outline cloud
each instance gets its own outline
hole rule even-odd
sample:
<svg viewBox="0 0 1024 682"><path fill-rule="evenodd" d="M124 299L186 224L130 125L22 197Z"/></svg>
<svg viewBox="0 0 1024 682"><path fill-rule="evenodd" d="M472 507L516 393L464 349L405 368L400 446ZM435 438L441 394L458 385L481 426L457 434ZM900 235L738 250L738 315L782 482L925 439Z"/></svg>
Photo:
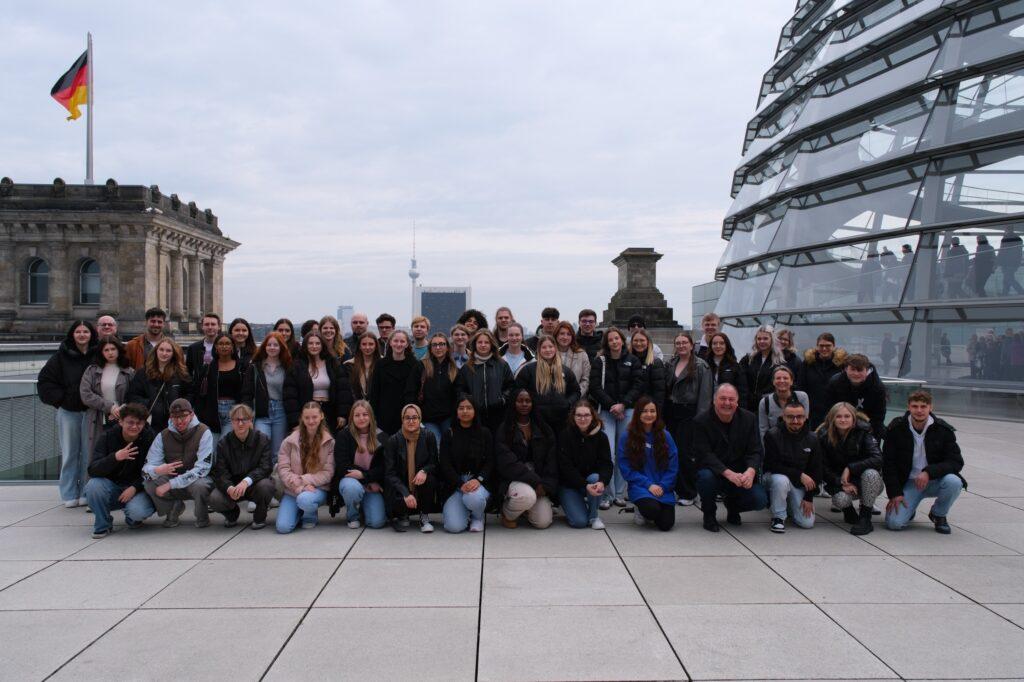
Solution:
<svg viewBox="0 0 1024 682"><path fill-rule="evenodd" d="M332 6L249 3L243 11L206 2L166 5L92 3L88 8L42 3L10 11L0 32L0 63L8 77L6 105L0 112L2 173L18 181L81 180L83 127L65 123L47 89L85 46L81 26L92 26L96 43L96 175L126 184L153 184L215 211L226 234L244 244L226 260L224 313L257 321L318 316L345 302L372 312L386 309L408 320L410 233L415 221L421 285L473 285L473 304L489 312L506 303L529 324L552 302L568 315L582 307L604 308L615 288L616 271L609 261L628 246L651 246L663 253L658 282L680 321L689 321L690 286L710 279L724 245L718 237L743 131L792 2L703 3L508 2L346 2Z"/></svg>

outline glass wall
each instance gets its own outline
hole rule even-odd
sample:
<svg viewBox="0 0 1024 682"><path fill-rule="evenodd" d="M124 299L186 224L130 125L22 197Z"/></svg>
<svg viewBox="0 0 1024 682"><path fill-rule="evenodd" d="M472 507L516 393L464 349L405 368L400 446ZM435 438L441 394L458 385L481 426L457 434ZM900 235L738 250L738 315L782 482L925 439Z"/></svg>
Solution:
<svg viewBox="0 0 1024 682"><path fill-rule="evenodd" d="M731 270L728 274L716 311L721 315L731 313L743 313L761 310L772 283L778 270L779 262L774 259Z"/></svg>
<svg viewBox="0 0 1024 682"><path fill-rule="evenodd" d="M1024 68L1010 68L968 78L943 89L918 149L923 150L949 144L961 143L1015 132L1024 129Z"/></svg>
<svg viewBox="0 0 1024 682"><path fill-rule="evenodd" d="M911 363L904 362L903 375L912 378L918 378L947 383L997 385L1019 384L1024 381L1024 323L1019 316L1019 309L1012 308L975 310L928 310L923 319L915 322L915 331L911 344Z"/></svg>
<svg viewBox="0 0 1024 682"><path fill-rule="evenodd" d="M919 302L951 301L970 299L1017 297L1024 296L1024 273L1021 268L1024 223L1014 223L953 228L923 235L906 297L906 301Z"/></svg>

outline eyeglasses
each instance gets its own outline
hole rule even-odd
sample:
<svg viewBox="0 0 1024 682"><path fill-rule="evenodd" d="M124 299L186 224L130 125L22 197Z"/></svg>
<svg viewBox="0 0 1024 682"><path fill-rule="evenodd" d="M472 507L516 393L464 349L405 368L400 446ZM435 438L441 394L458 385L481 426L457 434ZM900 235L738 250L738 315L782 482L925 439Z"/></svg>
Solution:
<svg viewBox="0 0 1024 682"><path fill-rule="evenodd" d="M447 347L448 344L445 342L433 342L429 345L434 348L440 348Z"/></svg>
<svg viewBox="0 0 1024 682"><path fill-rule="evenodd" d="M419 421L420 419L421 418L417 415L407 415L403 417L404 422L405 421Z"/></svg>
<svg viewBox="0 0 1024 682"><path fill-rule="evenodd" d="M242 424L247 423L252 421L252 419L248 417L239 417L237 418L232 418L231 421L237 424Z"/></svg>
<svg viewBox="0 0 1024 682"><path fill-rule="evenodd" d="M786 421L804 421L806 418L806 416L801 414L802 415L784 415L783 418Z"/></svg>

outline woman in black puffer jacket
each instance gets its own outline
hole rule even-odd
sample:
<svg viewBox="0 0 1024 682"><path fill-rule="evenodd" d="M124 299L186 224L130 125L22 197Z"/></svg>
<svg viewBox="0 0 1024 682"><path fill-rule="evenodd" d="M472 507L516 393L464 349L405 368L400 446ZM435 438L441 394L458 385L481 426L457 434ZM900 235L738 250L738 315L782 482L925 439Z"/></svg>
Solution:
<svg viewBox="0 0 1024 682"><path fill-rule="evenodd" d="M607 439L601 429L601 422L596 411L588 401L580 401L572 408L571 423L561 432L559 450L559 497L569 525L574 528L590 527L599 531L605 527L598 514L600 501L606 486L610 483L613 466Z"/></svg>
<svg viewBox="0 0 1024 682"><path fill-rule="evenodd" d="M827 492L831 494L833 506L843 511L845 522L853 524L850 532L858 536L872 532L871 514L875 500L884 487L881 472L883 459L869 423L863 415L858 414L854 406L844 401L834 405L828 412L817 432L823 456L823 480ZM853 509L854 498L860 499L859 512Z"/></svg>
<svg viewBox="0 0 1024 682"><path fill-rule="evenodd" d="M556 436L560 434L567 420L570 408L581 398L580 388L574 373L562 364L556 343L552 337L542 334L537 343L537 357L522 367L516 376L516 387L529 391L533 400L535 409Z"/></svg>
<svg viewBox="0 0 1024 682"><path fill-rule="evenodd" d="M642 378L640 395L646 395L652 399L657 406L659 413L663 413L668 381L668 374L665 362L655 357L653 350L654 345L646 331L638 328L631 337L631 351L641 362Z"/></svg>
<svg viewBox="0 0 1024 682"><path fill-rule="evenodd" d="M468 344L469 360L458 372L459 392L469 394L479 411L479 419L483 425L494 433L504 418L510 395L515 385L515 381L508 363L498 356L496 341L492 333L487 329L480 329L474 333Z"/></svg>
<svg viewBox="0 0 1024 682"><path fill-rule="evenodd" d="M82 400L80 390L82 377L92 358L93 351L97 343L97 332L91 323L85 320L74 320L70 326L56 353L50 357L38 375L37 390L42 402L57 408L58 435L62 459L59 484L60 496L66 507L74 507L84 504L84 489L91 452L88 434L87 407Z"/></svg>

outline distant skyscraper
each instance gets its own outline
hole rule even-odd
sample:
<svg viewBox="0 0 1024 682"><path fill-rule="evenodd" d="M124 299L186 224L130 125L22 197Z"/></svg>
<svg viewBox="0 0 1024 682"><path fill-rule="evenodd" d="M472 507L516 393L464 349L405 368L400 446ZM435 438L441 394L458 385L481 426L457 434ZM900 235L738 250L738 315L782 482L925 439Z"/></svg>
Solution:
<svg viewBox="0 0 1024 682"><path fill-rule="evenodd" d="M793 328L801 350L812 347L819 332L830 330L846 350L866 353L884 377L904 377L946 390L958 410L985 409L986 402L958 388L985 388L987 397L1024 390L1024 273L1021 267L1024 203L1024 9L1019 2L943 2L936 0L845 2L803 0L783 28L775 60L764 76L756 111L746 130L743 155L733 179L731 204L721 234L728 242L716 276L725 283L716 307L739 353L747 351L756 326L771 323Z"/></svg>
<svg viewBox="0 0 1024 682"><path fill-rule="evenodd" d="M431 321L431 332L438 331L447 333L463 312L471 307L471 287L421 287L417 290L418 298L414 313L426 316Z"/></svg>

